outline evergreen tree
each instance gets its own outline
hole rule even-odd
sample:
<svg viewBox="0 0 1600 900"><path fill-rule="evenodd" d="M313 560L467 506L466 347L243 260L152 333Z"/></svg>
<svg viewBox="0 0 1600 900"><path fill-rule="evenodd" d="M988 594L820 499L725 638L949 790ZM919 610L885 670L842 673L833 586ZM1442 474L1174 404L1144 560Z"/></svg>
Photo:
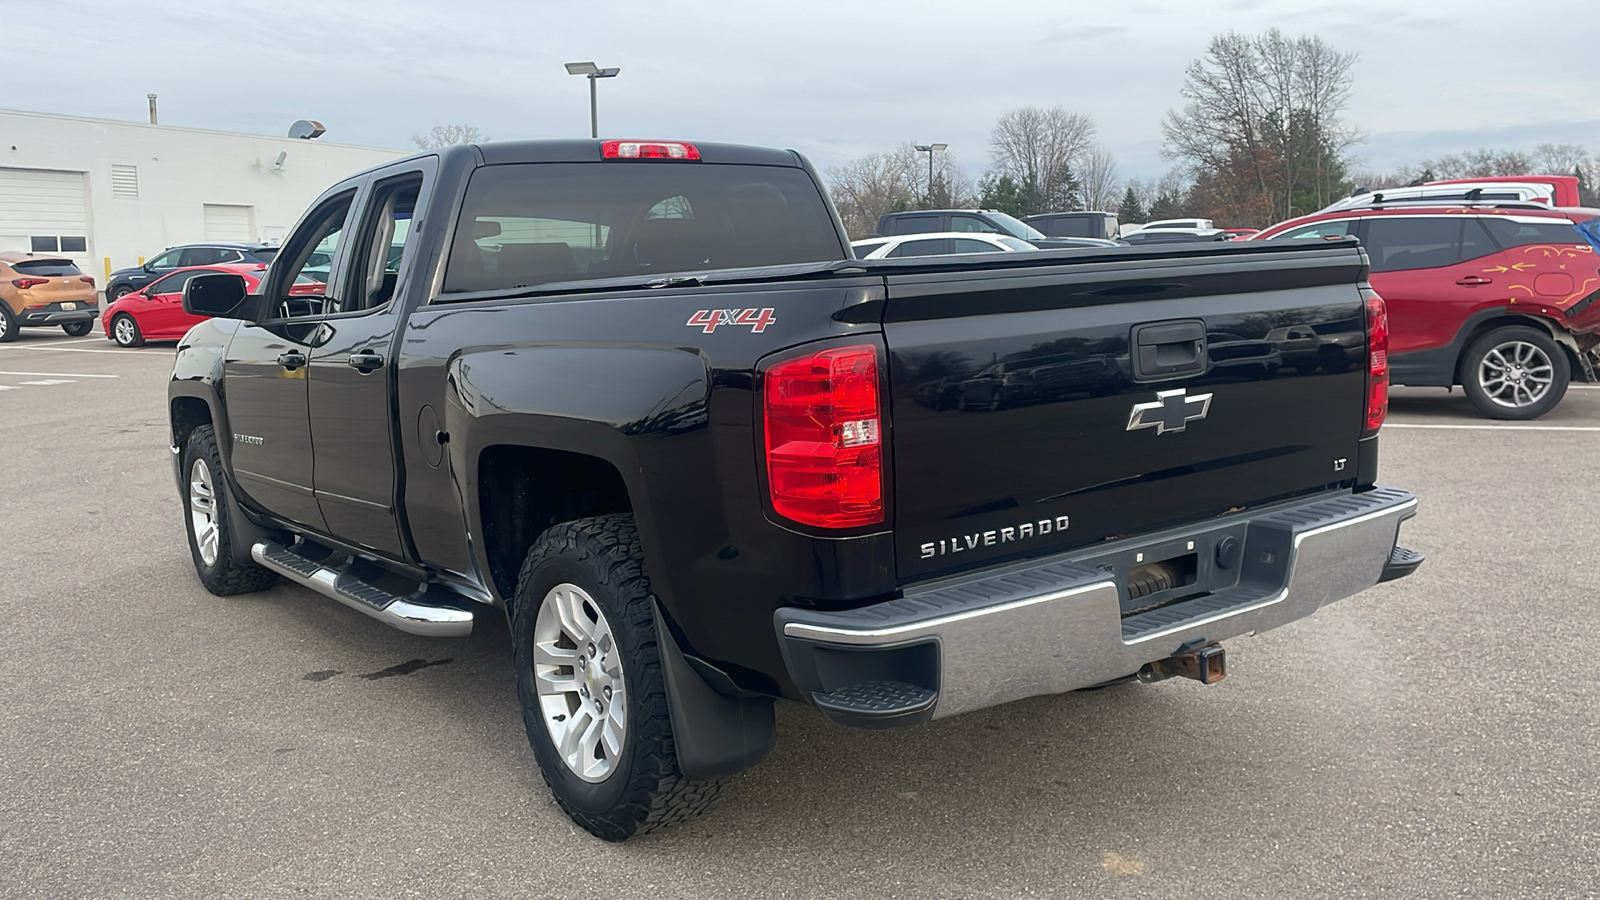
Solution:
<svg viewBox="0 0 1600 900"><path fill-rule="evenodd" d="M1148 215L1131 185L1126 189L1118 211L1118 221L1124 224L1142 224L1148 220Z"/></svg>

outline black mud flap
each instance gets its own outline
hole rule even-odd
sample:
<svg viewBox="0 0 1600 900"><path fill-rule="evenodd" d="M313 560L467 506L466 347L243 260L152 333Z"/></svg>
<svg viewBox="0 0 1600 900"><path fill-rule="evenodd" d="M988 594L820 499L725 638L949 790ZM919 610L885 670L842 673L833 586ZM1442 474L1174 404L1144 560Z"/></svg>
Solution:
<svg viewBox="0 0 1600 900"><path fill-rule="evenodd" d="M658 605L653 605L653 613L665 680L674 740L680 769L690 780L707 781L726 777L757 765L769 755L776 743L774 701L768 697L745 698L731 697L716 691L688 663L665 622Z"/></svg>

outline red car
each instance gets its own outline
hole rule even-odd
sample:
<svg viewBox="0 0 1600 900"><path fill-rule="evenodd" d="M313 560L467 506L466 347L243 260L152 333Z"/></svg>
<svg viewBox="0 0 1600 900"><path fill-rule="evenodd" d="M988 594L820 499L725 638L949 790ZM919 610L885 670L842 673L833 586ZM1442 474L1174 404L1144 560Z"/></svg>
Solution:
<svg viewBox="0 0 1600 900"><path fill-rule="evenodd" d="M183 288L191 278L198 274L232 273L242 275L252 292L267 267L259 263L244 264L224 264L175 270L140 289L124 294L106 306L101 316L102 326L107 338L124 347L138 347L148 340L179 340L194 325L206 318L184 312L182 305Z"/></svg>
<svg viewBox="0 0 1600 900"><path fill-rule="evenodd" d="M1469 399L1489 418L1532 419L1545 414L1561 400L1572 377L1594 382L1600 347L1600 209L1556 208L1535 202L1438 205L1437 201L1377 202L1319 213L1271 226L1252 240L1360 238L1370 258L1370 284L1387 303L1391 383L1428 386L1462 386Z"/></svg>

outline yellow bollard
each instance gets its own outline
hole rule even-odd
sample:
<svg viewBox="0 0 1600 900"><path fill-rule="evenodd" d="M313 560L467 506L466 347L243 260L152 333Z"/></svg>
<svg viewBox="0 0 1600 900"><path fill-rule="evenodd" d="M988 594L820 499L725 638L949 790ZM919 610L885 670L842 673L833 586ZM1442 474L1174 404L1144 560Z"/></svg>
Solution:
<svg viewBox="0 0 1600 900"><path fill-rule="evenodd" d="M144 257L140 256L138 258L138 265L143 266L145 261Z"/></svg>
<svg viewBox="0 0 1600 900"><path fill-rule="evenodd" d="M111 261L109 257L104 258L104 264L105 278L106 282L109 282L112 270Z"/></svg>

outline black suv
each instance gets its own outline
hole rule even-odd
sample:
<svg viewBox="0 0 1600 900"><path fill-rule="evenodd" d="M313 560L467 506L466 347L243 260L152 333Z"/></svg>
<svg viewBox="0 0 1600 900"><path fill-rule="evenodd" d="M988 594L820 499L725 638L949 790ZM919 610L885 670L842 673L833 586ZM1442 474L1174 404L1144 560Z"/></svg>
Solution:
<svg viewBox="0 0 1600 900"><path fill-rule="evenodd" d="M1118 237L1119 223L1116 213L1100 211L1071 211L1028 216L1022 221L1050 237L1089 237L1114 240Z"/></svg>
<svg viewBox="0 0 1600 900"><path fill-rule="evenodd" d="M969 232L1007 235L1026 241L1043 249L1074 247L1107 247L1120 245L1117 241L1089 237L1083 238L1056 238L1048 236L1032 226L1006 213L995 210L970 210L949 209L899 212L885 214L880 217L876 233L881 236L947 232Z"/></svg>
<svg viewBox="0 0 1600 900"><path fill-rule="evenodd" d="M105 289L107 303L138 289L175 269L229 263L270 262L278 248L272 245L217 242L182 245L170 248L146 262L140 267L121 269L112 273Z"/></svg>

